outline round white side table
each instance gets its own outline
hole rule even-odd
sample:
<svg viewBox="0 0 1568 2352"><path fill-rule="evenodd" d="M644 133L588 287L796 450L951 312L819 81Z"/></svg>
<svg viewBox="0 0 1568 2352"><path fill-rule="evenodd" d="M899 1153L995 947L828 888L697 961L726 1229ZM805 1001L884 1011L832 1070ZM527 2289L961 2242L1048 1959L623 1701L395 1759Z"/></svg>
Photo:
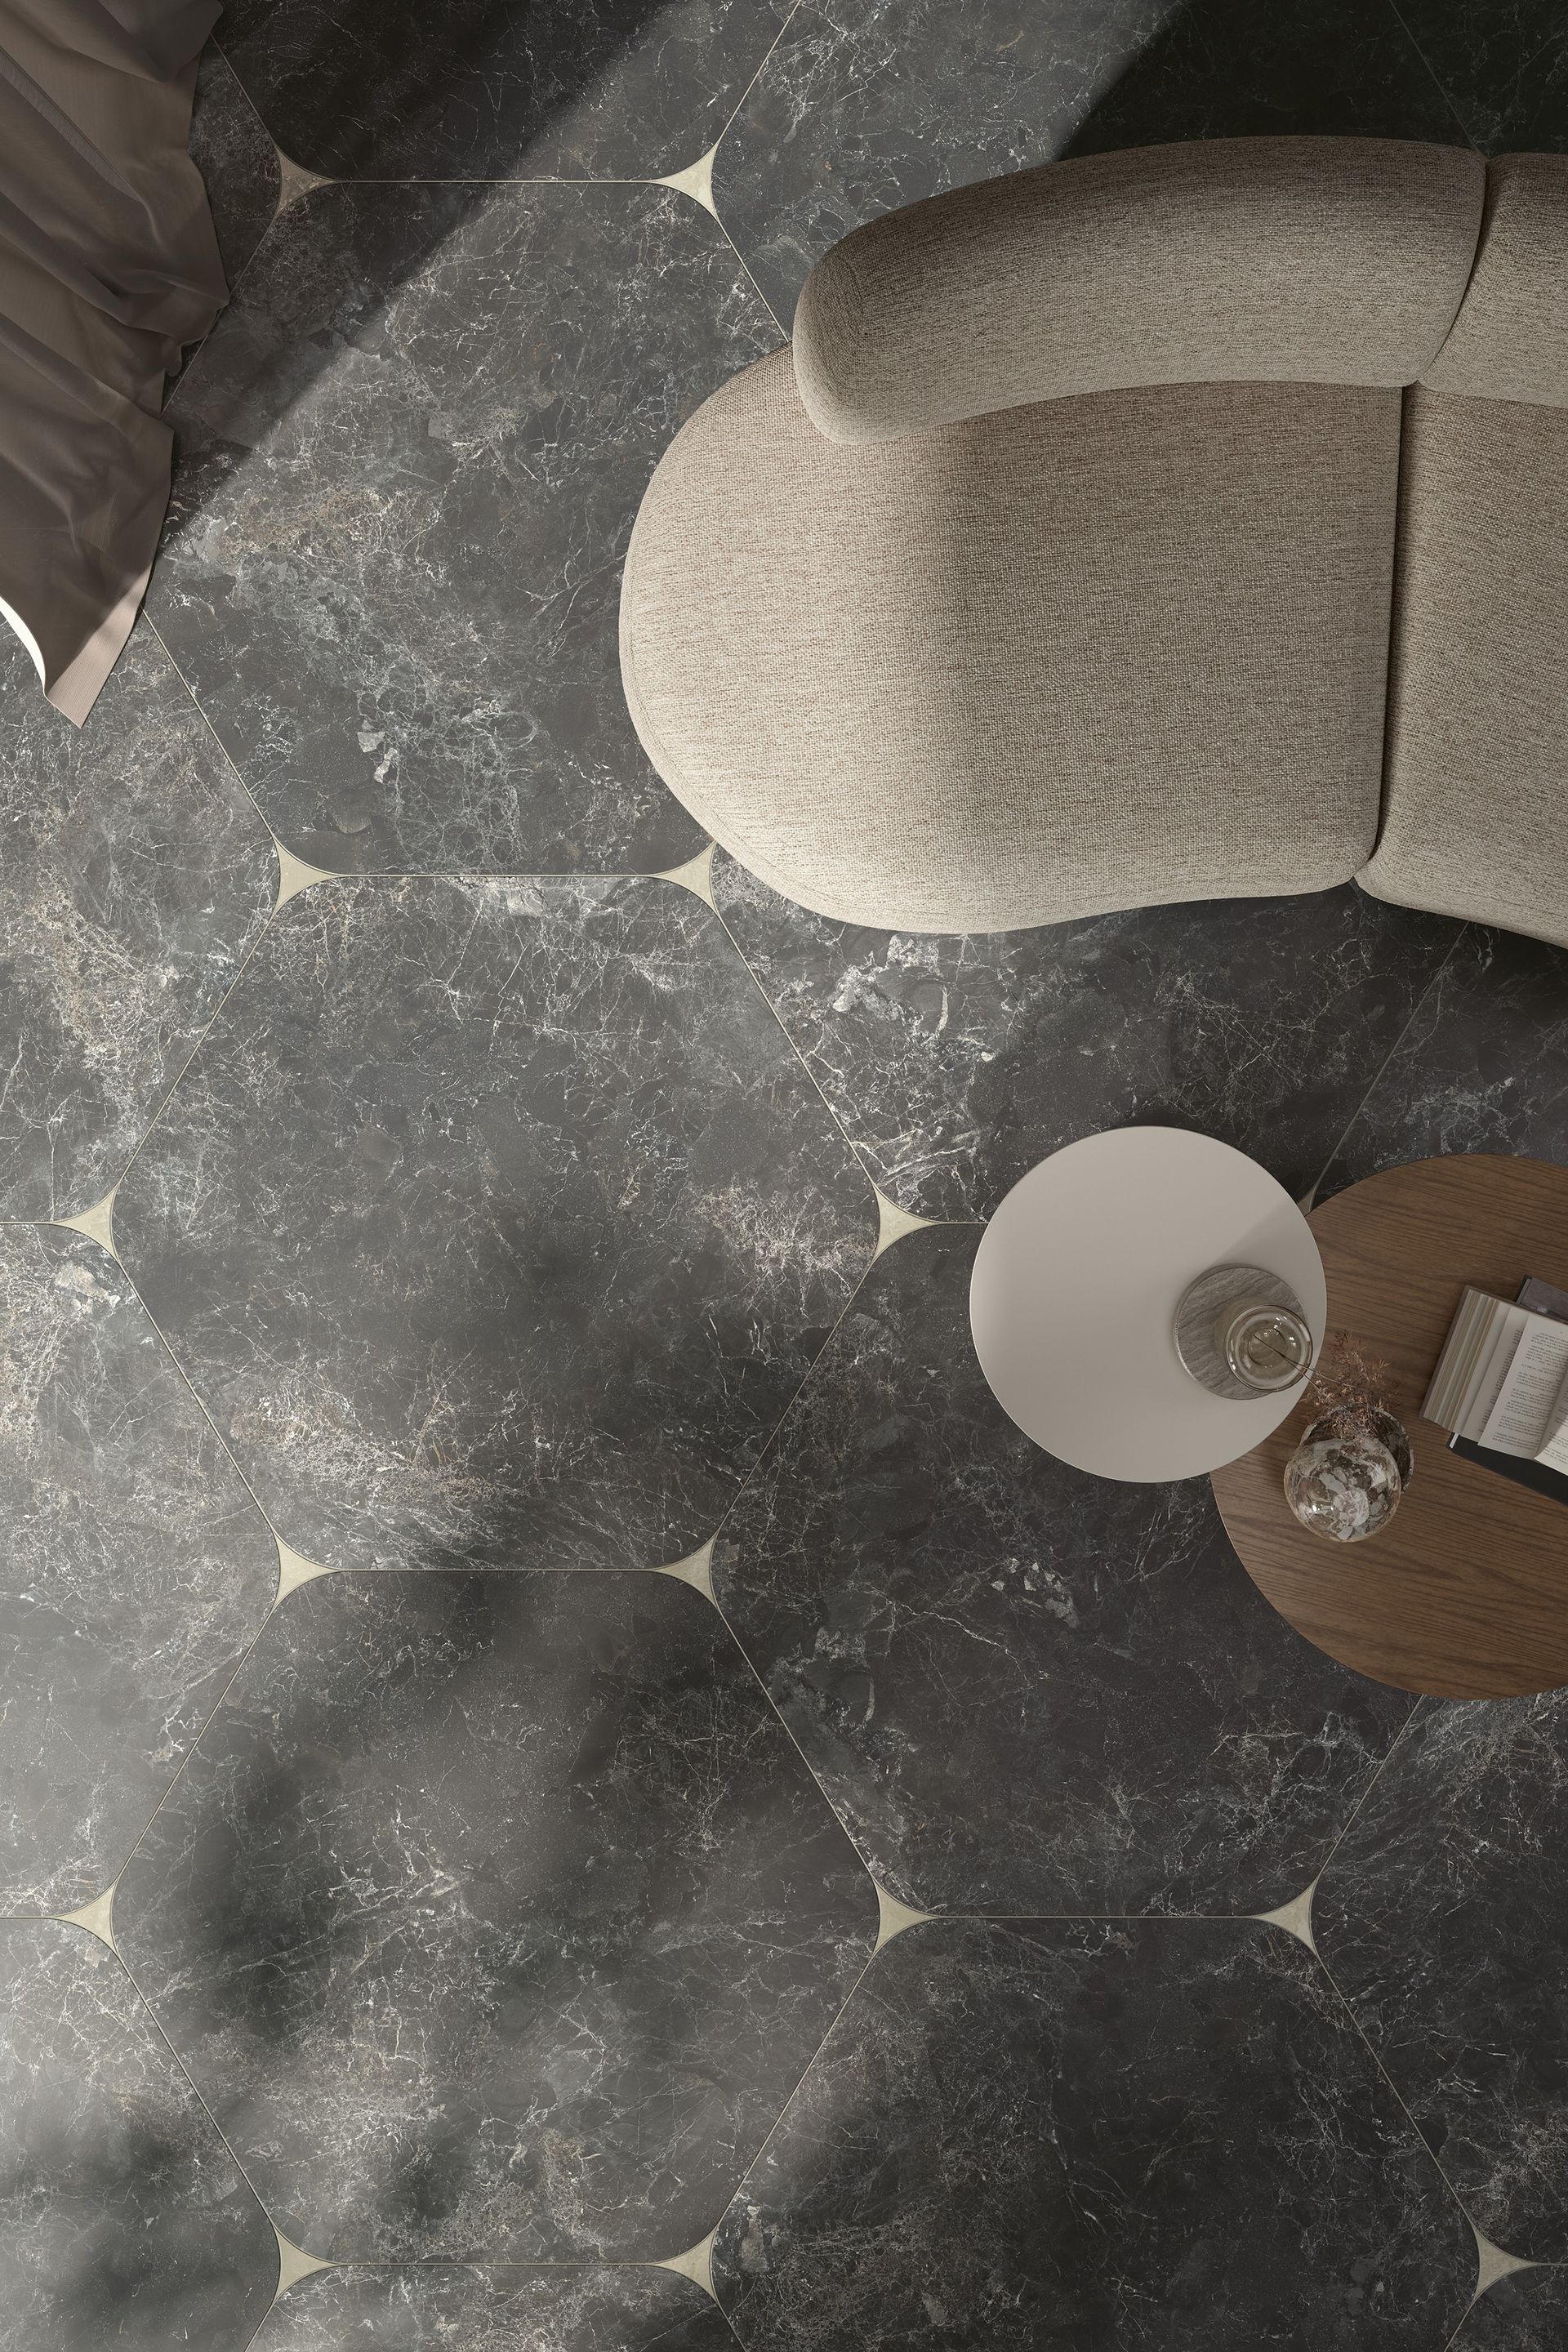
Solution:
<svg viewBox="0 0 1568 2352"><path fill-rule="evenodd" d="M1154 1482L1202 1475L1250 1452L1290 1413L1304 1383L1241 1402L1212 1394L1187 1373L1178 1356L1172 1325L1186 1287L1212 1265L1251 1264L1281 1276L1297 1294L1318 1349L1325 1334L1326 1285L1317 1245L1304 1215L1268 1172L1228 1145L1182 1129L1136 1126L1093 1135L1057 1151L1025 1175L1002 1202L984 1234L972 1273L970 1319L984 1378L1011 1418L1036 1443L1075 1467L1122 1481Z"/></svg>

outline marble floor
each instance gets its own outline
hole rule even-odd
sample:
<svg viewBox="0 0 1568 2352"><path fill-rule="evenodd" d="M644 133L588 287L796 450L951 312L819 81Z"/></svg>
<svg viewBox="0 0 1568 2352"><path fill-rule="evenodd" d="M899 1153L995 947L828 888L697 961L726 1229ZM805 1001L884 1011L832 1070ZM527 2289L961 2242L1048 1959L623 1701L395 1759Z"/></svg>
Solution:
<svg viewBox="0 0 1568 2352"><path fill-rule="evenodd" d="M1568 2339L1568 1696L1483 1706L1411 1699L1334 1666L1270 1612L1227 1549L1206 1486L1112 1487L1031 1449L993 1403L968 1344L965 1285L982 1222L1018 1173L1064 1139L1133 1118L1191 1124L1253 1151L1300 1196L1427 1151L1568 1152L1568 955L1360 896L1167 908L970 941L887 935L805 916L712 851L640 755L616 684L617 571L641 488L680 419L731 373L782 341L805 271L844 228L902 199L1057 153L1231 131L1345 130L1500 147L1568 147L1568 19L1542 0L231 0L203 67L194 144L210 181L234 299L174 390L174 505L143 618L79 736L38 701L21 647L0 648L0 1392L3 2352L1557 2352Z"/></svg>

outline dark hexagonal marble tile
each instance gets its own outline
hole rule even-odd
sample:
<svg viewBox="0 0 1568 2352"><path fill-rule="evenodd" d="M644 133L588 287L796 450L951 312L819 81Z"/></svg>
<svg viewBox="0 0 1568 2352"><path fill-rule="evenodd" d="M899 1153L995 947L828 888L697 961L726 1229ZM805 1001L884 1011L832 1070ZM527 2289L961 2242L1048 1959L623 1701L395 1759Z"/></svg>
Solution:
<svg viewBox="0 0 1568 2352"><path fill-rule="evenodd" d="M258 2338L256 2352L735 2352L735 2339L721 2314L699 2286L684 2278L654 2268L537 2271L429 2265L395 2272L348 2268L315 2273L287 2292Z"/></svg>
<svg viewBox="0 0 1568 2352"><path fill-rule="evenodd" d="M117 1196L115 1235L133 1278L279 1531L300 1552L332 1565L655 1566L684 1556L708 1538L865 1270L877 1232L873 1192L709 908L675 883L599 880L339 882L314 886L277 920Z"/></svg>
<svg viewBox="0 0 1568 2352"><path fill-rule="evenodd" d="M267 831L155 638L140 625L80 731L46 703L26 654L7 629L0 629L0 1217L37 1219L79 1213L111 1187L272 908L277 866Z"/></svg>
<svg viewBox="0 0 1568 2352"><path fill-rule="evenodd" d="M280 188L280 173L276 146L219 48L210 42L199 62L189 147L205 183L225 271L231 287L254 255L276 212Z"/></svg>
<svg viewBox="0 0 1568 2352"><path fill-rule="evenodd" d="M778 316L787 323L807 270L838 238L861 222L919 198L1071 152L1226 135L1338 132L1462 142L1465 134L1388 0L1287 0L1265 9L1237 0L1078 0L1043 10L1022 0L972 0L960 11L932 0L805 0L748 91L721 142L714 171L719 211Z"/></svg>
<svg viewBox="0 0 1568 2352"><path fill-rule="evenodd" d="M563 0L547 6L539 0L446 0L437 19L409 0L228 0L220 31L226 50L283 149L299 162L325 175L437 179L548 175L657 179L689 165L710 147L790 12L790 0Z"/></svg>
<svg viewBox="0 0 1568 2352"><path fill-rule="evenodd" d="M1471 2231L1323 1977L1304 1949L1279 1930L1235 1922L931 1925L905 1932L877 1957L724 2221L714 2256L719 2293L748 2352L1260 2352L1260 2347L1434 2352L1461 2315L1476 2273Z"/></svg>
<svg viewBox="0 0 1568 2352"><path fill-rule="evenodd" d="M279 2273L277 2239L110 1950L83 1930L49 1924L0 1922L0 2237L6 2288L0 2301L0 2347L6 2352L97 2352L109 2344L130 2352L171 2352L176 2345L202 2346L204 2352L241 2352L270 2300Z"/></svg>
<svg viewBox="0 0 1568 2352"><path fill-rule="evenodd" d="M1568 1899L1568 1693L1516 1701L1467 1704L1425 1701L1327 1870L1314 1906L1315 1932L1322 1954L1451 2180L1490 2240L1512 2253L1536 2260L1568 2256L1568 1971L1562 1932Z"/></svg>
<svg viewBox="0 0 1568 2352"><path fill-rule="evenodd" d="M704 836L656 777L638 747L620 688L617 639L619 567L642 489L682 418L726 377L778 342L778 331L716 223L687 197L656 188L364 185L318 189L283 214L170 406L178 453L170 519L149 602L162 634L279 836L309 862L335 870L662 870L694 855Z"/></svg>
<svg viewBox="0 0 1568 2352"><path fill-rule="evenodd" d="M876 1894L709 1601L670 1577L543 1573L331 1575L289 1593L121 1882L115 1931L135 1977L284 2233L318 2256L672 2257L708 2232L836 2013L876 1937Z"/></svg>
<svg viewBox="0 0 1568 2352"><path fill-rule="evenodd" d="M988 1212L1031 1166L1064 1143L1110 1126L1146 1121L1190 1127L1215 1135L1262 1160L1296 1197L1313 1185L1458 933L1453 922L1388 907L1352 887L1285 899L1214 901L1140 910L1028 930L966 937L895 933L833 922L790 904L721 854L714 861L715 901L763 990L883 1191L917 1214L965 1217Z"/></svg>
<svg viewBox="0 0 1568 2352"><path fill-rule="evenodd" d="M1399 1050L1373 1088L1325 1173L1323 1192L1334 1191L1384 1166L1423 1157L1480 1151L1568 1161L1568 951L1512 934L1468 925L1460 934L1454 951L1422 1000Z"/></svg>
<svg viewBox="0 0 1568 2352"><path fill-rule="evenodd" d="M1568 149L1568 26L1553 0L1395 0L1401 17L1468 137L1488 152Z"/></svg>
<svg viewBox="0 0 1568 2352"><path fill-rule="evenodd" d="M67 1230L0 1227L0 1510L6 1530L0 1613L0 1908L19 1912L72 1911L108 1887L172 1780L273 1601L279 1559L272 1536L118 1265L93 1242Z"/></svg>
<svg viewBox="0 0 1568 2352"><path fill-rule="evenodd" d="M1568 2338L1568 2272L1552 2267L1539 2267L1509 2274L1482 2295L1473 2306L1454 2341L1454 2352L1559 2352Z"/></svg>
<svg viewBox="0 0 1568 2352"><path fill-rule="evenodd" d="M938 1227L900 1239L876 1265L775 1443L722 1529L713 1559L718 1597L806 1757L877 1876L902 1900L925 1910L1013 1913L1256 1912L1281 1906L1310 1882L1412 1705L1407 1697L1342 1669L1292 1632L1255 1590L1226 1542L1205 1479L1154 1488L1102 1481L1059 1464L1024 1437L992 1398L972 1349L967 1317L974 1231Z"/></svg>

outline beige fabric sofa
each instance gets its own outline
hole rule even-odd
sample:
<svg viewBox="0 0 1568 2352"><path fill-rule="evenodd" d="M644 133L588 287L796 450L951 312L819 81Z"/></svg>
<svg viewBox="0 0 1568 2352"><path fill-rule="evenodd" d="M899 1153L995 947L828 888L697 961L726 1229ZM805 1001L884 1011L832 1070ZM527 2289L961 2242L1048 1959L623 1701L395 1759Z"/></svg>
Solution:
<svg viewBox="0 0 1568 2352"><path fill-rule="evenodd" d="M1393 140L1214 141L1056 163L919 204L853 233L816 268L801 296L794 343L729 383L686 424L655 474L632 537L622 593L622 676L637 731L668 786L733 856L784 895L832 918L921 930L992 930L1177 899L1310 891L1356 877L1384 898L1568 938L1568 158L1501 158Z"/></svg>

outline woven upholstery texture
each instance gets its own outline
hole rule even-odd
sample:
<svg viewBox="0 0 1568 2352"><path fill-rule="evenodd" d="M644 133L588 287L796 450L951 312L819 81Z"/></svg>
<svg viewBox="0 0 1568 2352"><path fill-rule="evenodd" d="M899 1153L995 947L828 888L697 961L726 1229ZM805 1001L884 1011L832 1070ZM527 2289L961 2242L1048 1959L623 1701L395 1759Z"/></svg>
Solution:
<svg viewBox="0 0 1568 2352"><path fill-rule="evenodd" d="M796 369L805 406L824 434L849 442L884 438L1031 401L1160 383L1241 380L1398 386L1420 377L1449 331L1473 264L1486 185L1483 161L1468 150L1389 140L1273 137L1176 144L1054 163L914 204L853 232L816 267L802 294L795 322Z"/></svg>
<svg viewBox="0 0 1568 2352"><path fill-rule="evenodd" d="M658 469L633 534L622 598L622 670L633 715L653 763L689 808L742 863L795 900L842 919L935 931L1006 929L1158 901L1312 890L1343 881L1370 853L1377 819L1401 396L1367 387L1221 384L1131 390L1030 405L899 440L847 449L821 436L800 403L787 351L732 379L689 421Z"/></svg>
<svg viewBox="0 0 1568 2352"><path fill-rule="evenodd" d="M1525 153L1497 157L1490 163L1485 220L1476 268L1450 336L1421 380L1436 391L1568 408L1568 156Z"/></svg>
<svg viewBox="0 0 1568 2352"><path fill-rule="evenodd" d="M1419 389L1409 396L1405 425L1395 655L1392 674L1384 822L1377 853L1360 879L1376 896L1568 944L1568 414L1559 407L1457 397Z"/></svg>

